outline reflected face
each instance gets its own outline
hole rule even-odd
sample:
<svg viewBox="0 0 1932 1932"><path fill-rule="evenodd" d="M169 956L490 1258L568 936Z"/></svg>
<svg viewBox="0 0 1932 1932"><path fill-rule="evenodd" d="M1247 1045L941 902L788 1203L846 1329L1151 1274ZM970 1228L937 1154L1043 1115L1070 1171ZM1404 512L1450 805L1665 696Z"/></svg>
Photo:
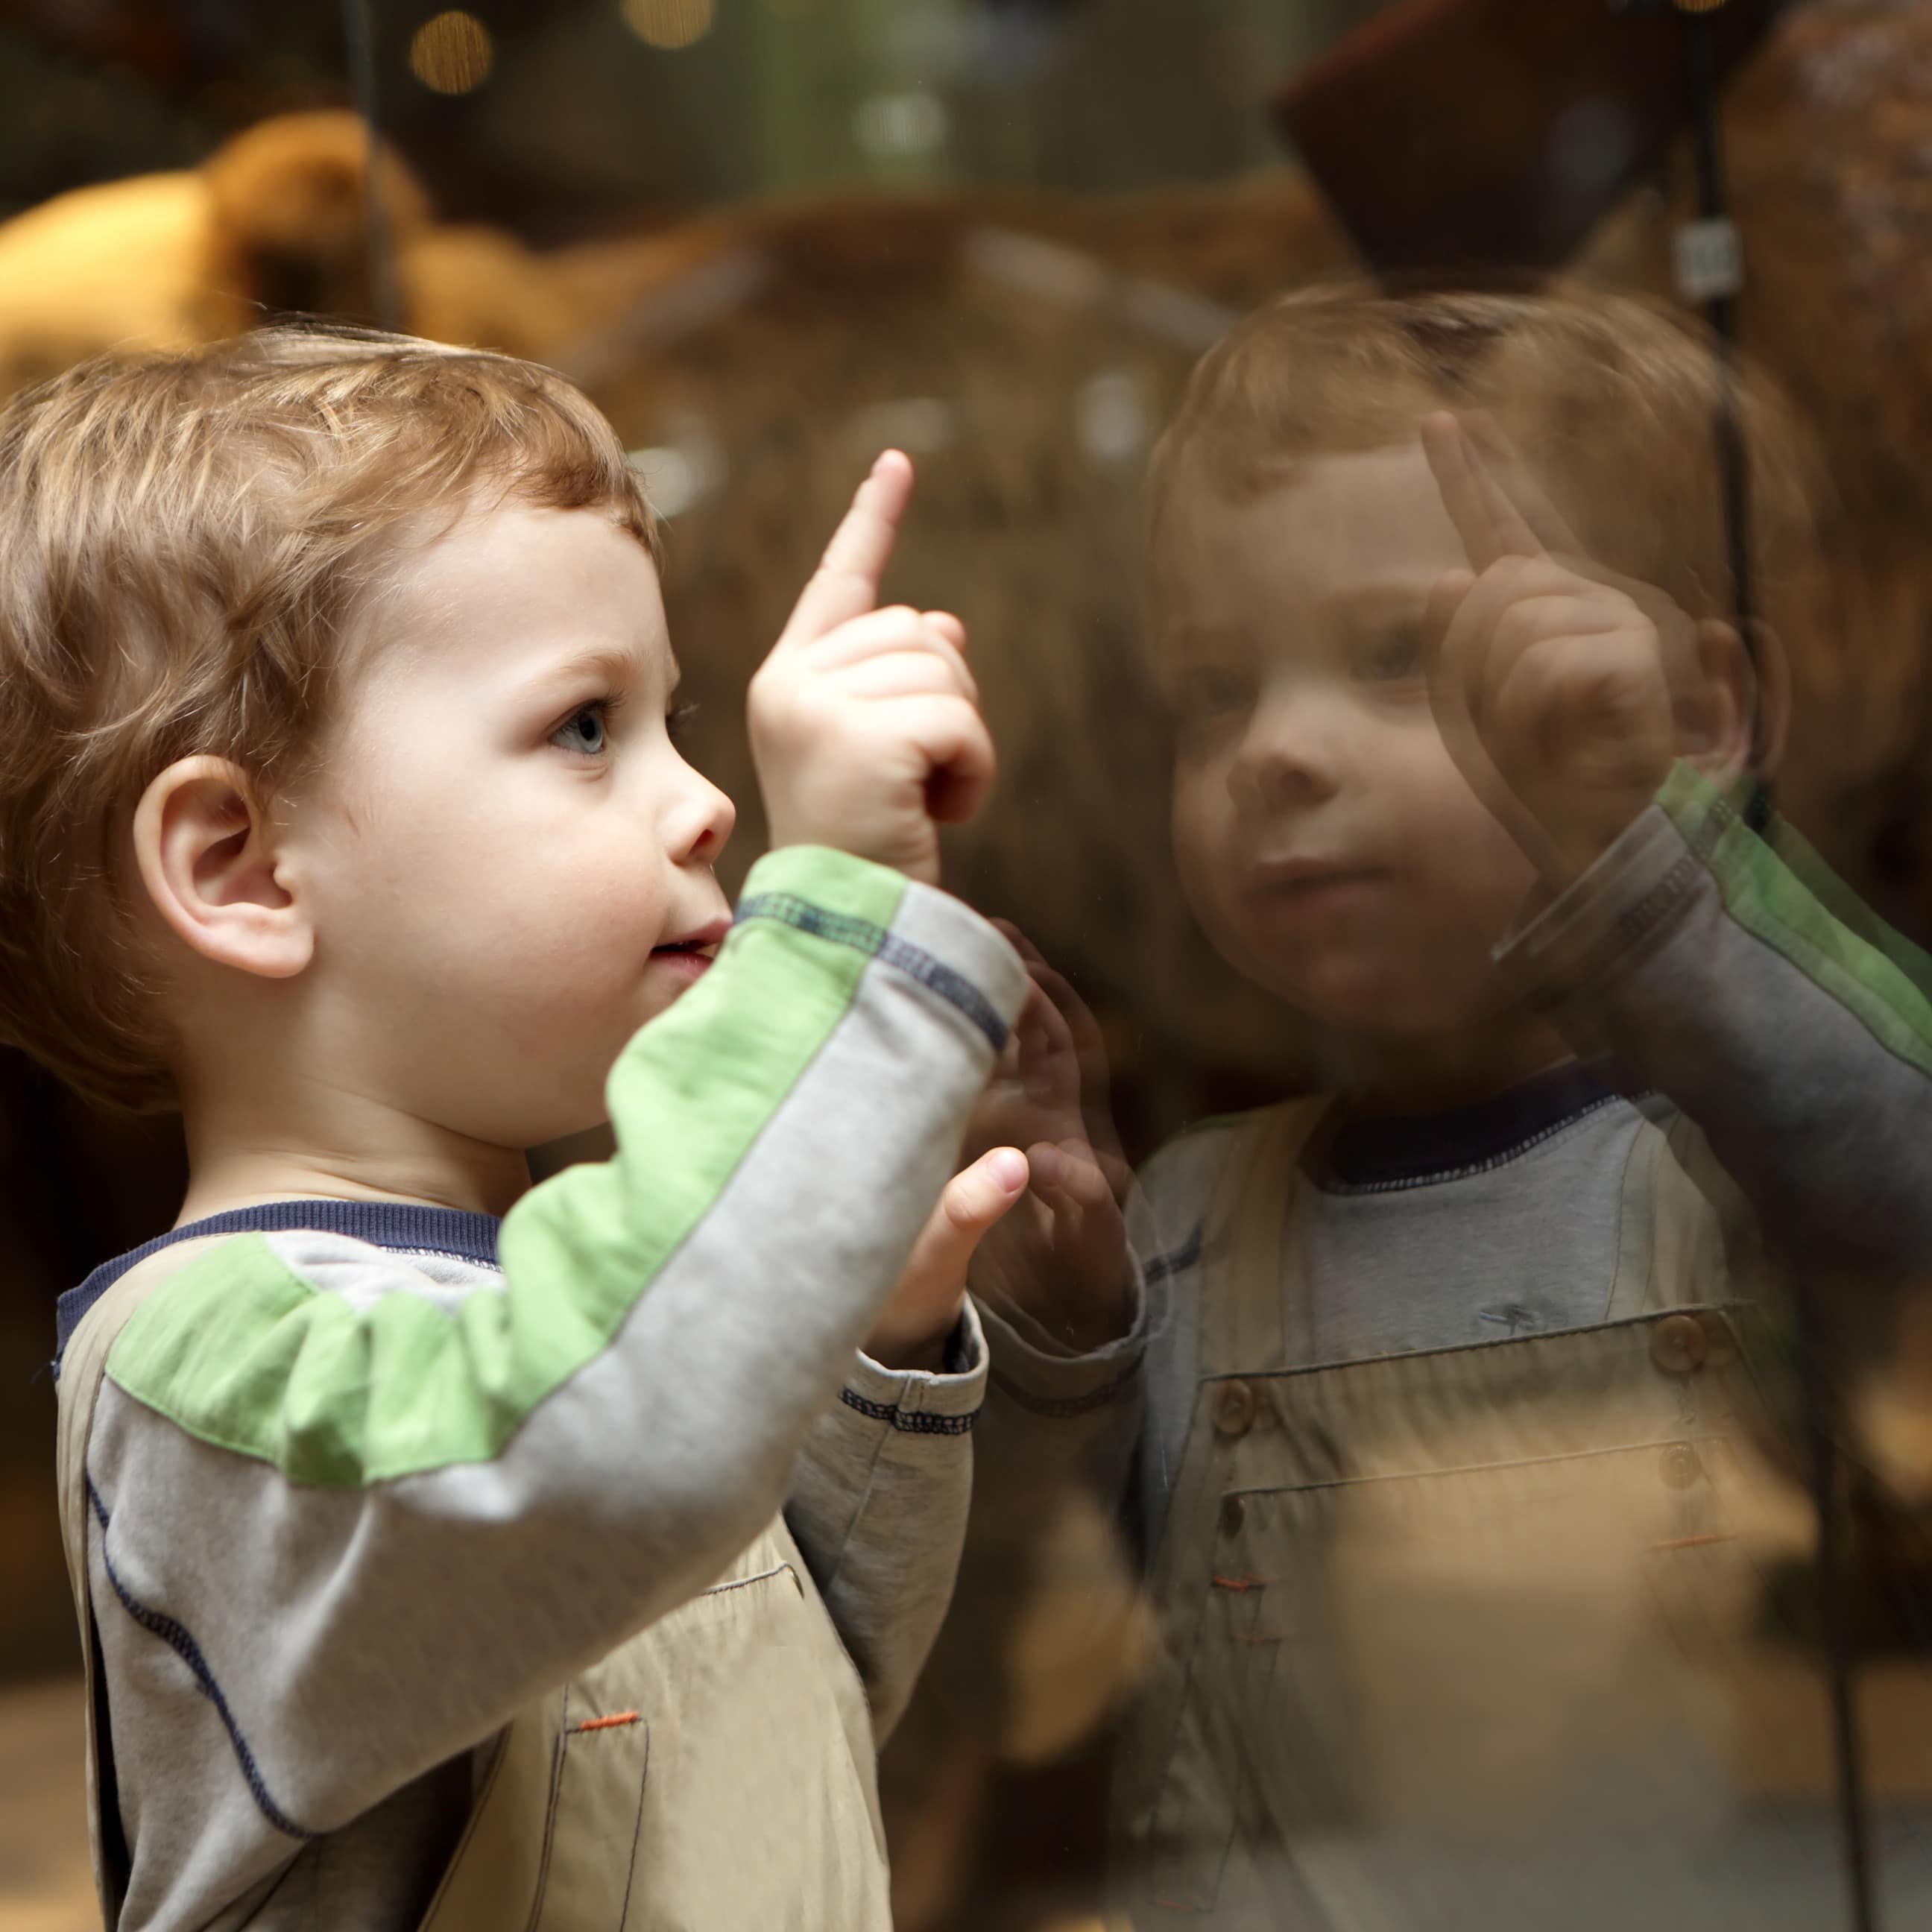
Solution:
<svg viewBox="0 0 1932 1932"><path fill-rule="evenodd" d="M1184 886L1208 937L1236 968L1322 1024L1347 1032L1396 1036L1442 1033L1484 1016L1493 1002L1490 955L1534 882L1532 866L1457 772L1434 723L1419 652L1421 620L1432 583L1467 561L1418 445L1311 458L1279 487L1239 501L1180 484L1166 523L1170 592L1156 639L1156 665L1177 732L1172 826Z"/></svg>
<svg viewBox="0 0 1932 1932"><path fill-rule="evenodd" d="M630 1035L702 974L729 919L712 865L734 824L730 802L684 760L670 724L676 679L655 568L643 547L600 512L510 506L465 519L414 562L370 617L368 673L357 684L317 783L298 801L293 844L316 915L316 972L325 980L338 1076L428 1122L497 1146L524 1148L601 1121L604 1081Z"/></svg>

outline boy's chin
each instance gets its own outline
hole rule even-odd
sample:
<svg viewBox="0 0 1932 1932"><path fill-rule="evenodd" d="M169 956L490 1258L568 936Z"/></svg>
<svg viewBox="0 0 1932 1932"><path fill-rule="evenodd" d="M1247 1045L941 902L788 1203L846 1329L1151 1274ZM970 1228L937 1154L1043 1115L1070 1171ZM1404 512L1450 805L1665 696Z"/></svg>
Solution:
<svg viewBox="0 0 1932 1932"><path fill-rule="evenodd" d="M1283 972L1273 980L1270 988L1317 1027L1335 1034L1395 1041L1443 1037L1481 1024L1494 1010L1496 988L1491 974L1476 974L1472 983L1420 976L1412 962L1337 961L1324 970Z"/></svg>
<svg viewBox="0 0 1932 1932"><path fill-rule="evenodd" d="M532 1181L540 1180L572 1165L608 1160L615 1154L615 1138L608 1120L602 1118L530 1148L529 1155Z"/></svg>

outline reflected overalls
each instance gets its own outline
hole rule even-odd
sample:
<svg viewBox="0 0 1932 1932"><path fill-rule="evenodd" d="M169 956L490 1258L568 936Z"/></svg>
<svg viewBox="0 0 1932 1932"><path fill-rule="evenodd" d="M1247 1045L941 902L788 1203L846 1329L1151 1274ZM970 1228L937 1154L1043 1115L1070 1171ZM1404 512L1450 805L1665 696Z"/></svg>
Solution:
<svg viewBox="0 0 1932 1932"><path fill-rule="evenodd" d="M1298 1312L1307 1305L1301 1150L1326 1105L1317 1100L1261 1112L1240 1128L1203 1229L1199 1378L1184 1456L1150 1580L1165 1636L1152 1677L1128 1720L1116 1780L1117 1867L1132 1922L1424 1932L1519 1928L1832 1928L1847 1922L1820 1663L1766 1628L1768 1568L1808 1551L1809 1522L1799 1491L1772 1474L1757 1446L1776 1439L1760 1311L1740 1294L1760 1274L1748 1218L1694 1126L1666 1111L1641 1127L1624 1177L1616 1264L1600 1326L1372 1360L1290 1370ZM1892 1922L1919 1924L1932 1900L1932 1860L1918 1819L1895 1809L1880 1816ZM1816 1742L1795 1781L1763 1759L1765 1740ZM1903 1796L1932 1790L1932 1730L1919 1756Z"/></svg>

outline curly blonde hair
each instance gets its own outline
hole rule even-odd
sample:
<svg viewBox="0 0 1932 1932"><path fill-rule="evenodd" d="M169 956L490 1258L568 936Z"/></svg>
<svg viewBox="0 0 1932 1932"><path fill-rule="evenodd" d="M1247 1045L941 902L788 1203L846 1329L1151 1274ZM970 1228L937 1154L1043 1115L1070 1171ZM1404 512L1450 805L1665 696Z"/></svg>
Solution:
<svg viewBox="0 0 1932 1932"><path fill-rule="evenodd" d="M353 618L409 552L482 503L602 510L656 554L657 523L616 433L584 396L556 374L512 358L371 332L288 325L183 354L86 362L0 410L0 1039L21 1046L94 1101L145 1111L173 1105L165 1041L130 926L121 849L134 808L152 778L179 758L206 753L232 760L266 798L298 779L350 666L343 648Z"/></svg>

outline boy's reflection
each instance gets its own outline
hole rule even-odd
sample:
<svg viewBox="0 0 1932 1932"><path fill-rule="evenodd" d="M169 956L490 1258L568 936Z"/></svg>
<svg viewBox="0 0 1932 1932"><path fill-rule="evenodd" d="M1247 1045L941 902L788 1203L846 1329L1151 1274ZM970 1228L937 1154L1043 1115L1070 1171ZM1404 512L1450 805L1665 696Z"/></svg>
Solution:
<svg viewBox="0 0 1932 1932"><path fill-rule="evenodd" d="M1144 1313L1108 1319L1090 1255L1104 1215L1078 1110L1040 1072L1041 1208L986 1251L1006 1439L1097 1468L1138 1428L1143 1529L1164 1640L1126 1727L1116 1808L1122 1880L1136 1919L1418 1927L1833 1923L1840 1894L1821 1729L1813 1801L1772 1811L1742 1739L1761 1719L1762 1566L1806 1541L1802 1499L1760 1455L1784 1431L1762 1249L1817 1270L1907 1275L1932 1257L1932 1212L1916 1178L1932 1106L1932 974L1736 809L1781 736L1774 638L1760 639L1762 680L1726 616L1708 349L1636 304L1580 298L1384 297L1333 290L1289 299L1249 320L1205 360L1154 463L1148 529L1149 630L1176 721L1175 848L1194 907L1226 956L1318 1025L1333 1093L1197 1128L1151 1163L1136 1204ZM1802 589L1809 530L1774 410L1754 394L1745 407L1772 615ZM1907 1836L1894 1882L1932 1903L1932 1845ZM1778 1668L1812 1720L1816 1674L1793 1652Z"/></svg>

